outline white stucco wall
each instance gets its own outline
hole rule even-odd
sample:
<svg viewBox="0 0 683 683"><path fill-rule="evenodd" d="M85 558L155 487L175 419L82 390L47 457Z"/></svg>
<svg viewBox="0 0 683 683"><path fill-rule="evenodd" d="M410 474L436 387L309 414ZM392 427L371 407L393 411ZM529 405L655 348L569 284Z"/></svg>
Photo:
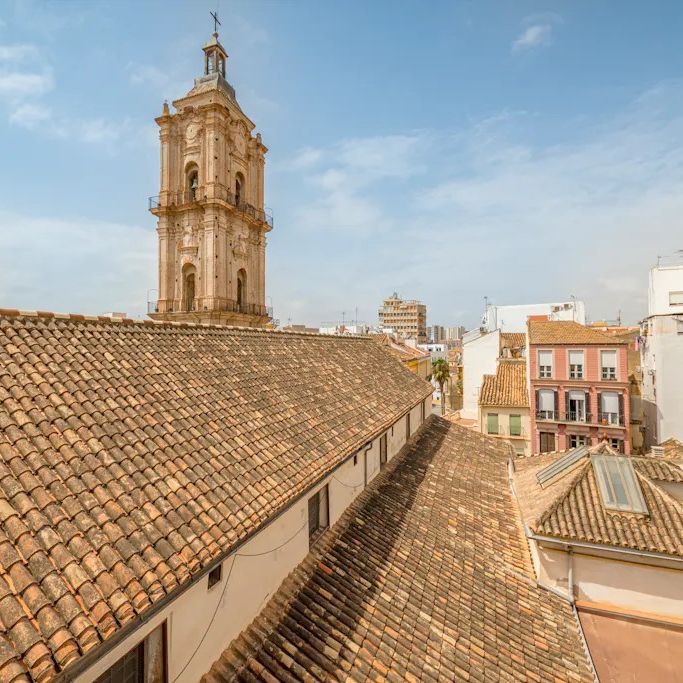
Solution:
<svg viewBox="0 0 683 683"><path fill-rule="evenodd" d="M683 334L678 330L683 330L683 311L680 320L673 316L664 315L651 317L647 322L648 333L641 348L642 392L643 410L646 428L645 437L645 445L649 447L673 437L683 441Z"/></svg>
<svg viewBox="0 0 683 683"><path fill-rule="evenodd" d="M290 572L304 559L309 551L308 524L308 498L327 484L329 492L330 525L336 523L345 510L363 490L366 468L369 483L379 472L379 436L368 449L360 449L354 465L353 456L230 556L222 561L222 579L208 590L208 574L204 576L172 602L149 619L127 638L76 679L77 683L90 683L162 623L166 622L168 683L194 683L207 671L222 652L254 619ZM394 458L406 443L406 419L402 416L387 433L387 460ZM422 403L411 409L411 432L414 436L421 426ZM430 416L429 407L424 414Z"/></svg>
<svg viewBox="0 0 683 683"><path fill-rule="evenodd" d="M484 327L490 331L498 329L504 332L526 332L528 316L547 315L553 320L567 320L585 324L586 320L585 305L583 301L572 301L566 302L498 306L494 304L489 304L484 315Z"/></svg>
<svg viewBox="0 0 683 683"><path fill-rule="evenodd" d="M465 337L463 345L463 407L461 411L461 417L468 419L478 419L478 400L484 374L495 374L497 362L500 351L500 331L496 331L471 338Z"/></svg>
<svg viewBox="0 0 683 683"><path fill-rule="evenodd" d="M683 618L683 569L675 569L588 555L574 551L573 556L573 581L576 600L613 605L626 609L679 618ZM532 552L539 582L565 593L568 591L568 552L538 546L533 540L530 545L536 547Z"/></svg>
<svg viewBox="0 0 683 683"><path fill-rule="evenodd" d="M649 276L648 305L648 316L683 313L683 306L679 305L671 306L669 296L670 292L683 292L683 263L678 265L666 266L651 268Z"/></svg>

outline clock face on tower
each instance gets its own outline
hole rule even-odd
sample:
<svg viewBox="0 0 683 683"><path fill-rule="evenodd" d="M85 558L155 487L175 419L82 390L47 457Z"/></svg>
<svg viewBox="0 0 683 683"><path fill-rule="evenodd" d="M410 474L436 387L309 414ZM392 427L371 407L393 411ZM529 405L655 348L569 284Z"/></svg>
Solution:
<svg viewBox="0 0 683 683"><path fill-rule="evenodd" d="M200 127L199 122L193 121L188 124L186 131L186 142L189 144L193 144L196 142L199 132Z"/></svg>

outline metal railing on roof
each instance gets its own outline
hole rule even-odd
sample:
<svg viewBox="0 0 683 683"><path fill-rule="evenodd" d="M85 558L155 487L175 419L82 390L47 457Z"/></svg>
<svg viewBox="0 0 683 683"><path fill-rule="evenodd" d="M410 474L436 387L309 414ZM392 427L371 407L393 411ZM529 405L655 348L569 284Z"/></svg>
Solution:
<svg viewBox="0 0 683 683"><path fill-rule="evenodd" d="M149 197L148 202L149 211L164 208L181 207L213 200L223 201L250 218L268 224L271 228L275 225L271 210L261 210L246 202L240 197L222 185L213 185L210 191L201 187L196 189L166 193Z"/></svg>

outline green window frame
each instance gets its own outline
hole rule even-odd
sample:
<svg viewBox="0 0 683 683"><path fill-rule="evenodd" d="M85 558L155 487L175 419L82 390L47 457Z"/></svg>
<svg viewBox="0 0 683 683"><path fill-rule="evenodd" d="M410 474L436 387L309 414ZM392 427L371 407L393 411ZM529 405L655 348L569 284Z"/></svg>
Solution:
<svg viewBox="0 0 683 683"><path fill-rule="evenodd" d="M487 413L487 434L499 434L499 427L498 414L492 413Z"/></svg>
<svg viewBox="0 0 683 683"><path fill-rule="evenodd" d="M522 432L521 415L515 415L511 414L509 417L509 432L510 436L521 436Z"/></svg>

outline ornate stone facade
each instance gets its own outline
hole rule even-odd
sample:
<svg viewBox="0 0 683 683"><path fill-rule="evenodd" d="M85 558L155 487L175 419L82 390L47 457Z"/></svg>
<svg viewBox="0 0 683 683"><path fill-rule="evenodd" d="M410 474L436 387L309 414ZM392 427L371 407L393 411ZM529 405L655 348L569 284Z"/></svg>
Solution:
<svg viewBox="0 0 683 683"><path fill-rule="evenodd" d="M270 320L265 304L265 259L266 233L272 229L272 219L264 209L264 169L266 148L262 143L260 134L253 134L255 125L243 112L236 100L234 90L225 79L226 53L215 32L204 50L204 76L195 79L194 87L184 97L173 102L174 114L165 102L162 115L155 119L160 129L161 155L161 183L159 196L150 198L150 210L158 219L159 253L159 282L158 301L150 305L150 316L155 319L206 322L254 327L264 326Z"/></svg>

